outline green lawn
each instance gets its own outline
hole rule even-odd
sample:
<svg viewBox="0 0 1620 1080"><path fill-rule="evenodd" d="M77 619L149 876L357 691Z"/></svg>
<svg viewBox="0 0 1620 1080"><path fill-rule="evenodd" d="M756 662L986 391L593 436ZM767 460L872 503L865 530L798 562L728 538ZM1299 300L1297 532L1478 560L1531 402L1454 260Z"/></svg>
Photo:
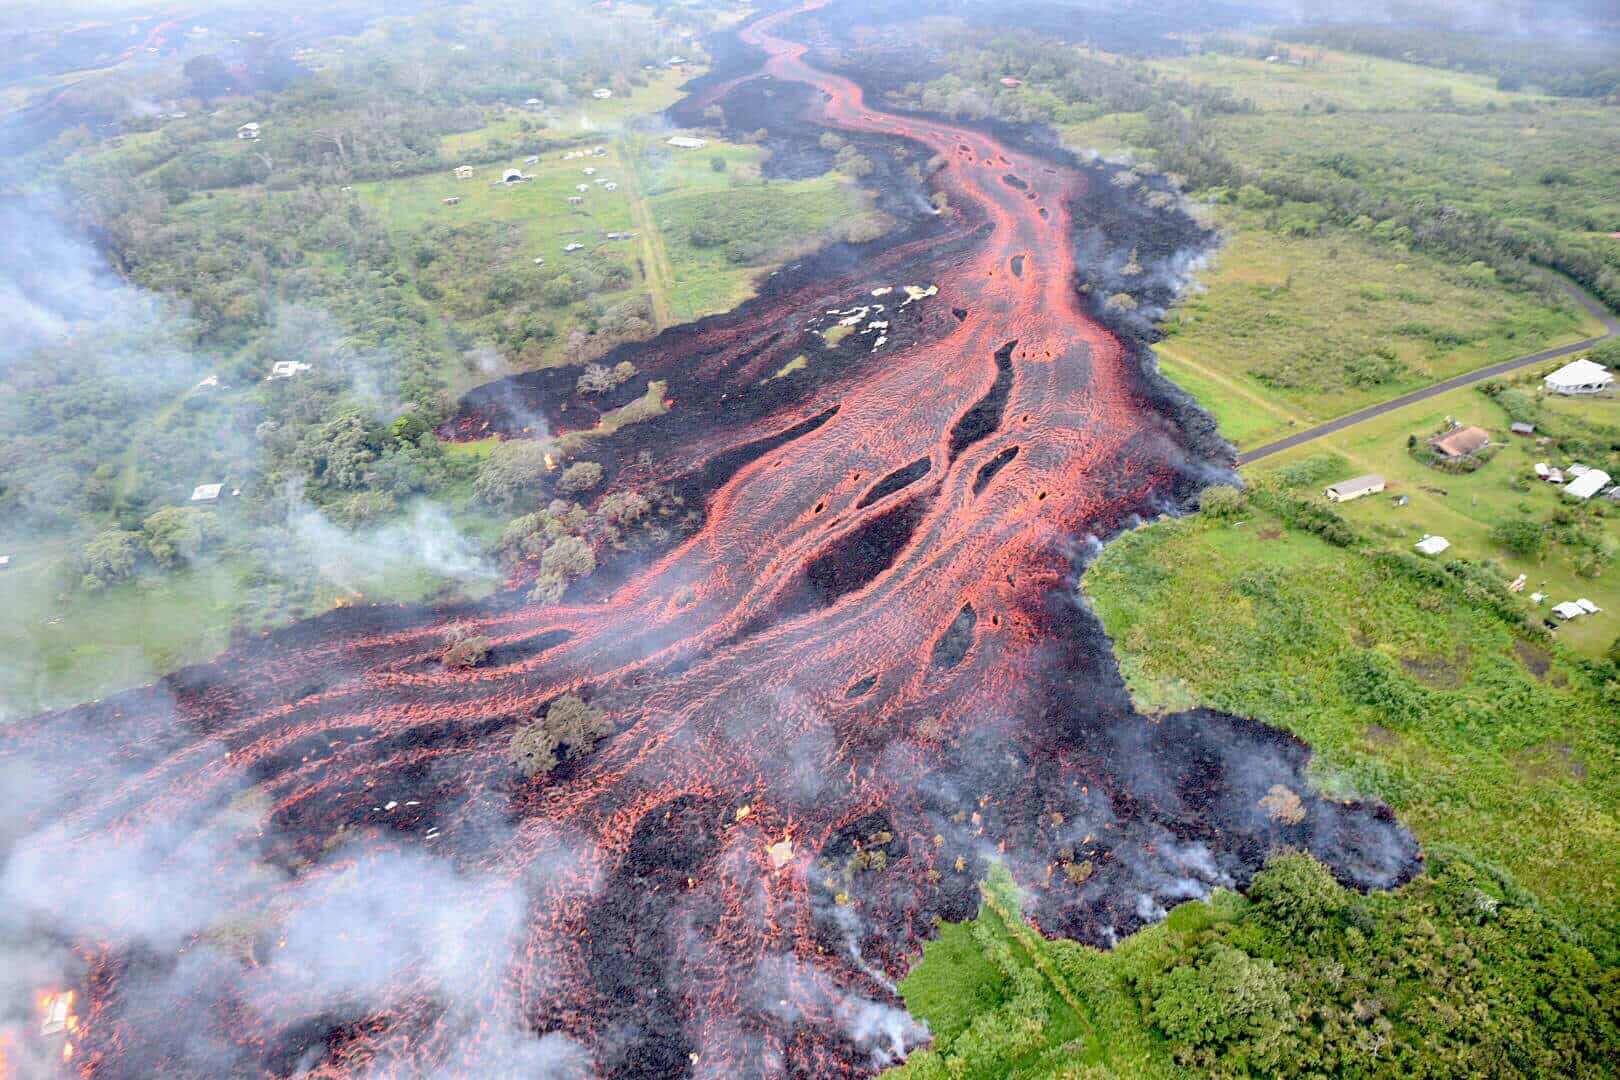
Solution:
<svg viewBox="0 0 1620 1080"><path fill-rule="evenodd" d="M1389 482L1387 493L1342 504L1335 510L1378 544L1406 552L1425 534L1442 535L1454 545L1443 557L1497 562L1511 578L1523 572L1529 578L1523 596L1538 591L1550 594L1543 611L1551 604L1586 596L1605 611L1571 621L1557 635L1572 650L1597 656L1620 635L1620 567L1610 566L1594 579L1578 575L1568 554L1553 546L1539 559L1517 556L1489 540L1492 526L1511 520L1543 522L1558 509L1569 507L1556 486L1534 479L1533 464L1544 460L1562 468L1569 461L1530 440L1508 435L1509 419L1502 409L1475 388L1465 388L1404 408L1255 463L1244 471L1251 476L1263 476L1294 461L1324 453L1337 455L1345 462L1338 479L1377 471ZM1449 418L1484 427L1506 446L1495 458L1471 474L1442 473L1413 459L1406 446L1409 433L1425 439ZM1620 509L1595 501L1577 511L1620 547ZM1576 414L1607 413L1620 425L1620 402L1561 400L1547 407ZM1410 499L1406 506L1395 505L1398 495Z"/></svg>
<svg viewBox="0 0 1620 1080"><path fill-rule="evenodd" d="M1165 320L1166 339L1156 347L1165 374L1195 395L1216 418L1227 438L1246 449L1374 403L1479 367L1598 334L1601 325L1566 298L1514 291L1428 255L1348 230L1328 228L1319 236L1289 236L1266 226L1265 212L1224 205L1218 215L1228 239L1199 279L1203 288L1192 293Z"/></svg>
<svg viewBox="0 0 1620 1080"><path fill-rule="evenodd" d="M1127 683L1139 706L1150 711L1204 704L1280 726L1312 745L1314 776L1323 787L1385 799L1425 844L1445 843L1508 871L1558 913L1612 944L1620 940L1620 750L1613 738L1614 708L1562 646L1528 641L1454 584L1429 584L1374 554L1345 550L1293 529L1252 505L1235 519L1190 518L1161 522L1117 539L1085 573L1086 592L1114 642ZM1368 498L1361 513L1382 513L1388 501ZM1433 511L1413 505L1413 523Z"/></svg>
<svg viewBox="0 0 1620 1080"><path fill-rule="evenodd" d="M446 156L473 154L490 145L530 140L537 144L566 141L592 135L610 136L624 127L625 121L634 117L663 111L682 97L680 86L704 72L702 66L689 66L683 71L664 69L647 74L647 85L632 88L632 93L603 100L585 98L569 106L536 110L515 106L491 107L489 124L481 128L445 136L440 144Z"/></svg>
<svg viewBox="0 0 1620 1080"><path fill-rule="evenodd" d="M1305 61L1302 66L1213 52L1156 60L1149 65L1158 73L1208 85L1224 87L1265 111L1319 111L1327 109L1350 111L1412 109L1424 107L1505 108L1516 102L1547 100L1529 95L1499 91L1493 78L1312 46L1288 45L1292 55Z"/></svg>

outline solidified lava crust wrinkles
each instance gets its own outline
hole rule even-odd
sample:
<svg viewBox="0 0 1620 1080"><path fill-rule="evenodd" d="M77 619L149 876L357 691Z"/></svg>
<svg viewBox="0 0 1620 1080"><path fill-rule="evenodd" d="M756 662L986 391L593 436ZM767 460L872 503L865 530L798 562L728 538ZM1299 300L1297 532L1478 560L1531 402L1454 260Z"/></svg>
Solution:
<svg viewBox="0 0 1620 1080"><path fill-rule="evenodd" d="M55 786L26 810L57 844L63 880L98 879L98 857L139 846L157 859L215 867L212 926L236 926L249 947L222 949L197 936L166 952L120 935L116 917L70 945L83 962L87 1001L74 1067L94 1076L377 1075L847 1076L869 1074L927 1036L900 1012L894 987L938 919L971 916L989 861L1003 861L1027 892L1026 913L1042 930L1104 944L1215 885L1242 885L1279 844L1311 849L1355 887L1390 887L1417 869L1417 846L1384 808L1312 794L1303 744L1257 723L1201 710L1150 719L1132 709L1100 625L1073 597L1079 543L1186 500L1229 451L1198 437L1139 353L1087 314L1071 243L1094 176L961 127L870 107L856 82L812 68L783 28L802 8L761 17L739 33L764 58L757 69L705 90L708 101L759 75L816 89L802 124L941 155L934 183L952 207L877 244L787 268L746 308L623 350L646 376L669 381L670 412L622 431L608 449L612 490L661 481L701 500L702 523L672 547L614 570L610 584L547 608L507 601L450 610L366 607L330 612L138 690L19 726L0 743L1 763L32 762ZM296 927L376 859L421 858L355 951L395 959L336 989L276 959L298 945ZM526 783L506 757L511 731L567 691L607 710L615 728L594 753ZM768 379L803 347L805 326L903 284L940 286L881 349L868 334L818 354L800 379ZM550 413L544 374L473 393L457 430L516 434ZM449 621L472 622L495 641L488 663L452 672L435 662ZM401 923L422 939L470 942L446 965L430 947L396 948ZM1270 817L1260 802L1278 784L1300 795L1305 816ZM150 902L107 877L108 908L131 912ZM247 784L264 799L257 815L240 812Z"/></svg>

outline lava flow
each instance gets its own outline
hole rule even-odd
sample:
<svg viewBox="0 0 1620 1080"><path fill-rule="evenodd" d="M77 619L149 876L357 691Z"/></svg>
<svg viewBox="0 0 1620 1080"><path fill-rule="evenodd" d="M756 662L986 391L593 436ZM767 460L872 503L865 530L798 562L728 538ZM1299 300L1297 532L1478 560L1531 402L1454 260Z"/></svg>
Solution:
<svg viewBox="0 0 1620 1080"><path fill-rule="evenodd" d="M662 553L607 564L553 607L503 600L451 610L353 605L256 640L155 684L7 731L0 759L28 826L5 840L5 934L25 932L81 994L70 1068L91 1076L839 1076L871 1073L926 1038L893 991L936 919L970 916L987 865L999 859L1026 890L1026 912L1042 930L1107 944L1180 900L1246 881L1274 846L1308 847L1354 886L1388 887L1416 868L1416 845L1383 808L1311 794L1303 745L1260 724L1203 710L1150 718L1133 711L1101 629L1074 597L1074 571L1087 543L1188 498L1231 459L1203 422L1088 306L1076 240L1126 197L1094 168L956 125L871 108L857 83L813 67L789 33L803 8L763 16L739 32L759 66L708 86L689 105L797 85L805 106L790 122L938 166L927 181L948 200L879 243L831 251L785 269L742 309L616 352L668 387L668 412L603 441L609 493L658 484L689 494L702 520ZM510 733L566 691L590 698L615 724L597 751L526 782L508 760ZM472 393L458 428L518 435L541 419L555 428L568 385L543 372ZM448 624L474 624L493 641L488 662L466 670L438 664ZM815 327L847 319L854 331L792 378L770 378L806 349Z"/></svg>

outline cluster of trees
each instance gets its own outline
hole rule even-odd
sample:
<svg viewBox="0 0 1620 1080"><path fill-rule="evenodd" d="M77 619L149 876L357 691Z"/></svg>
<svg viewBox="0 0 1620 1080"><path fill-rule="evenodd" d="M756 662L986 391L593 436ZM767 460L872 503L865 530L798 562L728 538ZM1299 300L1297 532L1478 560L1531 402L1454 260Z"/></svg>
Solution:
<svg viewBox="0 0 1620 1080"><path fill-rule="evenodd" d="M137 531L114 527L100 531L81 549L77 562L80 588L93 592L131 577L146 559L160 568L177 568L197 559L221 532L215 514L190 507L173 506L161 509L146 517Z"/></svg>
<svg viewBox="0 0 1620 1080"><path fill-rule="evenodd" d="M531 720L517 729L513 736L510 751L513 762L524 775L531 779L547 775L555 769L564 754L569 760L578 760L590 754L601 739L611 733L612 725L606 713L574 694L564 694L553 700L543 716Z"/></svg>
<svg viewBox="0 0 1620 1080"><path fill-rule="evenodd" d="M1524 1076L1599 1074L1620 1030L1620 972L1605 966L1536 909L1529 898L1463 862L1449 862L1397 893L1361 897L1339 886L1320 862L1298 853L1276 857L1252 882L1248 903L1231 919L1159 938L1126 979L1144 1003L1147 1020L1165 1037L1176 1060L1204 1075L1464 1075L1485 1072Z"/></svg>
<svg viewBox="0 0 1620 1080"><path fill-rule="evenodd" d="M1305 853L1281 853L1254 877L1247 899L1226 892L1176 909L1167 920L1102 953L1069 940L1044 940L1021 920L1016 890L1001 870L993 873L977 920L945 928L901 987L910 1009L933 1029L935 1042L891 1075L912 1080L941 1080L956 1076L1105 1077L1553 1076L1608 1075L1610 1050L1620 1033L1620 972L1606 965L1513 885L1458 858L1431 857L1428 873L1395 892L1358 895L1338 885L1324 866Z"/></svg>

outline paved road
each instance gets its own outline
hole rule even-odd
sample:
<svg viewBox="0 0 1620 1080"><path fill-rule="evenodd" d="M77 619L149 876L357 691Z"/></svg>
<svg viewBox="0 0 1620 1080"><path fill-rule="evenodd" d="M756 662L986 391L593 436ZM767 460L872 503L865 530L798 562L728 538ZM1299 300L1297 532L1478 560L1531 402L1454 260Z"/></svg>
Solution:
<svg viewBox="0 0 1620 1080"><path fill-rule="evenodd" d="M1366 408L1238 455L1238 465L1244 465L1344 429L1403 407L1473 383L1581 351L1620 335L1620 321L1596 300L1571 283L1558 278L1555 283L1579 303L1603 322L1607 332L1597 337L1489 366Z"/></svg>

